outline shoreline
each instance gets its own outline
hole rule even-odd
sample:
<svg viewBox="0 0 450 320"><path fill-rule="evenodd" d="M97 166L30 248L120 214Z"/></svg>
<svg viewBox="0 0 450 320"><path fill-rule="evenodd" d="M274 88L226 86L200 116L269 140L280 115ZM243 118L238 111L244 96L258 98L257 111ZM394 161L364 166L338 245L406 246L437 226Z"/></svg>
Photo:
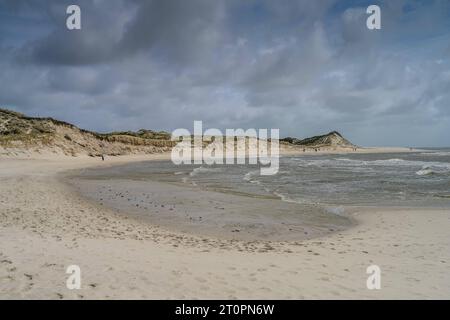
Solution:
<svg viewBox="0 0 450 320"><path fill-rule="evenodd" d="M72 193L59 182L60 174L69 170L147 160L153 156L127 157L98 163L98 159L17 160L4 160L0 169L0 262L0 299L13 298L99 299L110 298L186 299L191 298L220 299L236 298L249 299L341 299L345 298L406 299L429 298L446 299L450 293L450 276L448 271L450 260L450 242L448 235L450 224L450 210L419 208L421 209L355 208L353 215L358 223L351 228L318 238L289 242L219 240L206 237L178 234L125 217L112 210L94 205ZM65 268L72 264L79 264L83 272L82 289L72 291L65 288ZM371 264L379 264L383 275L382 290L369 290L365 287L366 269Z"/></svg>
<svg viewBox="0 0 450 320"><path fill-rule="evenodd" d="M326 211L323 206L292 203L285 202L278 198L262 197L253 197L207 190L199 190L194 186L149 180L139 181L126 179L100 180L77 176L65 177L64 181L81 197L144 223L164 228L175 233L227 240L235 240L248 241L263 240L269 242L299 241L321 237L350 227L355 223L351 217L335 215ZM283 219L278 219L281 211Z"/></svg>
<svg viewBox="0 0 450 320"><path fill-rule="evenodd" d="M422 152L431 151L428 149L424 149L401 147L359 147L355 152L352 148L344 147L323 147L317 151L314 151L314 148L306 148L306 152L303 152L303 148L293 146L289 146L280 144L280 156L301 155L316 155L339 154L355 154L378 153L399 153ZM43 160L66 159L72 160L79 159L97 159L101 157L97 156L79 155L77 156L66 156L49 152L34 152L24 151L23 149L7 148L7 149L0 147L0 160ZM109 160L118 161L119 162L125 159L124 161L140 161L134 159L145 159L147 158L164 160L165 159L170 159L170 152L162 152L160 153L153 153L147 154L141 153L125 155L114 155L116 156L104 155Z"/></svg>
<svg viewBox="0 0 450 320"><path fill-rule="evenodd" d="M75 170L61 174L62 180L80 196L93 203L98 204L144 223L164 228L175 233L203 236L226 240L240 240L244 241L263 240L276 242L289 241L300 241L322 237L350 228L357 223L350 213L356 210L384 209L389 210L407 209L444 210L448 208L439 205L433 206L426 205L412 206L388 204L373 204L303 203L287 200L275 193L265 195L239 192L226 189L222 190L198 188L196 184L186 184L178 181L160 180L154 176L142 178L131 170L129 174L117 174L124 168L126 173L130 168L126 165L118 164L110 166L116 170L102 171L97 175L97 170ZM308 155L315 152L299 153L284 153L285 157ZM375 148L370 150L377 153L386 153L386 149ZM163 156L149 161L170 161ZM163 166L157 170L165 170ZM404 153L412 150L403 150ZM399 152L397 147L394 152ZM353 154L358 152L347 152Z"/></svg>

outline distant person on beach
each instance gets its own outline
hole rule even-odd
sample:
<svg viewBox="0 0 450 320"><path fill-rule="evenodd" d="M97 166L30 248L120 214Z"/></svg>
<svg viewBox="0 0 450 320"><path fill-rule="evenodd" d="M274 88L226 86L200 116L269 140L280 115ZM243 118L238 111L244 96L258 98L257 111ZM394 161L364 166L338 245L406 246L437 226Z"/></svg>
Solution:
<svg viewBox="0 0 450 320"><path fill-rule="evenodd" d="M103 153L101 156L103 162L105 159Z"/></svg>

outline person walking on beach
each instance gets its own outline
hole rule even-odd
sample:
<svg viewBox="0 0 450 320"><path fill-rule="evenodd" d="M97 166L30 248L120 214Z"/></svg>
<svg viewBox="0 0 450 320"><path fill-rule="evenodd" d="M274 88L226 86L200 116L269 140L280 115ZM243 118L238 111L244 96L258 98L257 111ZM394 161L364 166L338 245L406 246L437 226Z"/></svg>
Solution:
<svg viewBox="0 0 450 320"><path fill-rule="evenodd" d="M105 159L103 153L101 156L103 162Z"/></svg>

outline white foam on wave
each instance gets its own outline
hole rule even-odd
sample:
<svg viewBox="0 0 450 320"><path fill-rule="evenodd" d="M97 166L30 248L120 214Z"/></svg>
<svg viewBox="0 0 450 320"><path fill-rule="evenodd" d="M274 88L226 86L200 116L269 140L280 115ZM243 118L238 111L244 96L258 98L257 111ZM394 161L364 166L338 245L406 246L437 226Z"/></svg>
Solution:
<svg viewBox="0 0 450 320"><path fill-rule="evenodd" d="M346 213L344 207L340 206L338 207L327 207L325 208L326 212L336 215L341 216L346 216Z"/></svg>
<svg viewBox="0 0 450 320"><path fill-rule="evenodd" d="M254 184L259 185L261 185L261 181L255 179L252 177L259 175L260 171L258 170L253 170L255 171L250 171L245 174L243 178L244 181Z"/></svg>
<svg viewBox="0 0 450 320"><path fill-rule="evenodd" d="M440 152L425 152L421 153L421 155L430 156L450 156L450 152L442 151L438 151Z"/></svg>
<svg viewBox="0 0 450 320"><path fill-rule="evenodd" d="M220 168L206 168L202 166L201 166L197 168L194 168L190 174L188 174L192 177L202 173L219 172L223 170Z"/></svg>
<svg viewBox="0 0 450 320"><path fill-rule="evenodd" d="M435 174L435 171L434 171L430 169L422 169L418 171L417 170L416 175L422 176Z"/></svg>
<svg viewBox="0 0 450 320"><path fill-rule="evenodd" d="M438 161L430 162L424 161L406 160L397 158L378 160L361 160L345 158L335 158L333 159L325 159L303 160L299 161L298 166L302 167L303 166L332 167L341 166L347 167L366 166L393 166L416 167L431 166L443 168L450 169L450 163L446 162L436 162Z"/></svg>
<svg viewBox="0 0 450 320"><path fill-rule="evenodd" d="M250 181L253 175L254 177L255 173L256 175L258 171L250 171L248 172L244 175L243 180L248 181Z"/></svg>
<svg viewBox="0 0 450 320"><path fill-rule="evenodd" d="M183 183L187 184L189 183L194 186L199 186L193 181L192 181L187 177L183 177L182 180Z"/></svg>
<svg viewBox="0 0 450 320"><path fill-rule="evenodd" d="M253 170L255 171L250 171L245 174L243 178L244 181L250 182L252 181L252 177L258 174L260 172L257 170Z"/></svg>
<svg viewBox="0 0 450 320"><path fill-rule="evenodd" d="M374 160L373 163L382 164L402 164L409 161L406 160L397 158L392 158L394 159L378 160Z"/></svg>
<svg viewBox="0 0 450 320"><path fill-rule="evenodd" d="M274 190L273 194L278 197L280 198L280 200L285 202L292 203L302 204L306 202L305 201L301 199L294 199L282 193L275 191Z"/></svg>
<svg viewBox="0 0 450 320"><path fill-rule="evenodd" d="M335 158L336 161L348 163L356 165L402 165L410 163L411 162L403 159L395 158L390 159L374 160L360 160L344 158Z"/></svg>
<svg viewBox="0 0 450 320"><path fill-rule="evenodd" d="M415 175L424 176L439 174L450 174L450 164L448 165L424 165L421 170L417 171Z"/></svg>

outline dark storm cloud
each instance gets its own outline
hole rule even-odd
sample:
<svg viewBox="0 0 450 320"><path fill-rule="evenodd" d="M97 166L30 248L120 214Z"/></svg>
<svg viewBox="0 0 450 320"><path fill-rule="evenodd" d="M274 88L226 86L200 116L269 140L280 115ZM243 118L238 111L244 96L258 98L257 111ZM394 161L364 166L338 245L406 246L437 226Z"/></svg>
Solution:
<svg viewBox="0 0 450 320"><path fill-rule="evenodd" d="M84 0L76 1L54 0L48 1L0 0L0 104L37 115L58 117L90 129L107 130L150 128L170 130L179 127L192 128L192 120L203 120L208 127L280 127L282 135L306 136L336 129L359 144L424 145L445 145L450 134L450 54L450 5L448 1L386 1L379 3L382 10L382 31L370 31L365 27L366 8L372 1L258 1L216 0L164 1ZM80 5L82 12L82 30L69 31L65 28L66 6L74 3Z"/></svg>
<svg viewBox="0 0 450 320"><path fill-rule="evenodd" d="M133 19L127 24L120 46L126 52L132 53L141 50L151 49L152 54L160 58L164 57L172 62L198 62L212 57L214 48L218 48L226 36L223 27L225 16L224 1L194 0L191 1L151 1L139 2L137 13Z"/></svg>
<svg viewBox="0 0 450 320"><path fill-rule="evenodd" d="M57 65L89 65L107 63L118 58L120 54L119 46L120 38L122 34L124 25L129 18L130 13L124 10L126 6L122 1L86 1L75 2L82 8L82 30L73 31L69 31L65 26L67 15L65 14L67 6L73 3L73 1L54 1L40 6L37 12L46 11L52 26L51 31L42 35L33 41L30 41L23 47L19 56L23 60L30 60L34 63L38 64Z"/></svg>

